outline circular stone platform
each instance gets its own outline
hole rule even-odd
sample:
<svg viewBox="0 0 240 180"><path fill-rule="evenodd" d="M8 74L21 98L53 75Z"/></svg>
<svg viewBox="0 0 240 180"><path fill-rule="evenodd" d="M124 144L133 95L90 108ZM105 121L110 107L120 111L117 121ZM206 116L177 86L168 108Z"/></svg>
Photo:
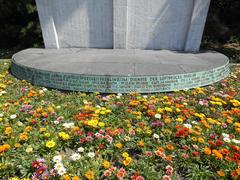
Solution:
<svg viewBox="0 0 240 180"><path fill-rule="evenodd" d="M134 91L142 93L161 92L172 91L198 87L208 85L229 76L229 61L227 57L222 54L215 52L185 53L162 50L155 51L153 50L128 50L96 49L70 48L72 49L27 49L17 53L13 57L11 70L13 74L20 79L24 79L36 85L65 90L81 91L86 92L119 93L126 93Z"/></svg>

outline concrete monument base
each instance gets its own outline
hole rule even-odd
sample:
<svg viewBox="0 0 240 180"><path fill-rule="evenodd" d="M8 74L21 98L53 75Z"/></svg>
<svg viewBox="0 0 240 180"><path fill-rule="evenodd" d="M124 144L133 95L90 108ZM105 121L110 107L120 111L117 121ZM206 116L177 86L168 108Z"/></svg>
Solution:
<svg viewBox="0 0 240 180"><path fill-rule="evenodd" d="M152 50L101 49L75 48L68 48L66 49L27 49L17 53L13 57L11 70L13 74L20 79L24 79L36 85L64 90L68 90L88 92L117 93L128 93L134 91L142 93L163 92L180 90L208 85L223 79L229 75L229 61L227 57L222 54L215 52L210 52L188 53L164 50L160 50L156 51Z"/></svg>

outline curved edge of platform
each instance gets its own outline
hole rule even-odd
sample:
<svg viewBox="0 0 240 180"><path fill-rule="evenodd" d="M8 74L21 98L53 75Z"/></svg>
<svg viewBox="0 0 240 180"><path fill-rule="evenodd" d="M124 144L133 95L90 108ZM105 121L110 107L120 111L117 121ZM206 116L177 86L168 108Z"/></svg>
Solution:
<svg viewBox="0 0 240 180"><path fill-rule="evenodd" d="M35 85L64 90L90 92L113 93L127 93L132 92L147 93L166 92L175 91L194 88L209 85L213 83L217 82L227 77L230 73L230 68L229 62L223 65L207 71L203 71L191 73L181 74L168 75L148 76L115 76L93 75L75 74L59 72L46 71L30 67L25 66L16 62L13 55L12 62L11 71L13 75L20 79L23 79Z"/></svg>

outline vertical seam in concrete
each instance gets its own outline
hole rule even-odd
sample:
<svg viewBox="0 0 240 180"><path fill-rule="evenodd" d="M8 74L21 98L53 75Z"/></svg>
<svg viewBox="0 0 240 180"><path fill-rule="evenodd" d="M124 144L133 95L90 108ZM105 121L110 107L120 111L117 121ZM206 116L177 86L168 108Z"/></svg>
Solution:
<svg viewBox="0 0 240 180"><path fill-rule="evenodd" d="M126 36L125 43L125 48L128 49L128 29L129 27L128 23L129 15L129 6L128 1L130 0L126 0L126 27L125 31L126 35L124 36Z"/></svg>
<svg viewBox="0 0 240 180"><path fill-rule="evenodd" d="M54 34L54 38L56 42L57 49L59 49L60 48L59 43L58 36L55 25L53 16L52 14L51 19L52 23L51 21L53 28Z"/></svg>
<svg viewBox="0 0 240 180"><path fill-rule="evenodd" d="M184 44L183 49L185 52L187 44L189 37L190 30L192 25L193 16L196 2L196 0L193 0L193 2L191 10L191 14L189 23L186 31Z"/></svg>
<svg viewBox="0 0 240 180"><path fill-rule="evenodd" d="M128 21L128 0L113 0L113 49L118 48L122 49L121 48L125 49L127 47L127 43ZM120 26L121 25L123 26Z"/></svg>

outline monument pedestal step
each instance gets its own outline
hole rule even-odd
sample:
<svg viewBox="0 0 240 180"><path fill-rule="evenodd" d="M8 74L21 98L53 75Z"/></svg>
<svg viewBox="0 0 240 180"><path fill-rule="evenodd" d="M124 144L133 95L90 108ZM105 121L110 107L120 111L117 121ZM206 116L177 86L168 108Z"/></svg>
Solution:
<svg viewBox="0 0 240 180"><path fill-rule="evenodd" d="M210 52L188 53L163 50L135 50L101 49L73 48L66 49L26 49L15 54L12 59L12 64L11 71L17 78L24 79L36 85L66 90L89 92L116 93L128 93L134 91L142 93L163 92L179 90L193 88L208 85L229 76L229 61L227 57L222 54L215 52Z"/></svg>

